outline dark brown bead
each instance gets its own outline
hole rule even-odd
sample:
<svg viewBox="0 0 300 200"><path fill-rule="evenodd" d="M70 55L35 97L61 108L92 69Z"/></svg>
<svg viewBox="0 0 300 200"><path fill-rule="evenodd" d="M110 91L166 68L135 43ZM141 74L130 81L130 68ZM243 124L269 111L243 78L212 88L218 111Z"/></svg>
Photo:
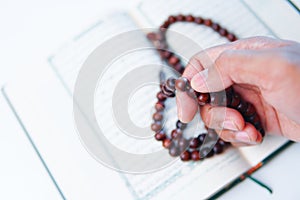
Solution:
<svg viewBox="0 0 300 200"><path fill-rule="evenodd" d="M186 151L182 152L180 155L180 159L183 161L189 161L191 157L191 156L190 152Z"/></svg>
<svg viewBox="0 0 300 200"><path fill-rule="evenodd" d="M210 140L208 141L217 141L219 137L215 130L210 128L208 128L207 131L206 138Z"/></svg>
<svg viewBox="0 0 300 200"><path fill-rule="evenodd" d="M210 104L213 106L226 106L227 104L227 102L225 101L227 101L225 92L223 91L219 92L216 92L210 93Z"/></svg>
<svg viewBox="0 0 300 200"><path fill-rule="evenodd" d="M253 122L254 127L258 130L262 128L261 122L259 121L254 123Z"/></svg>
<svg viewBox="0 0 300 200"><path fill-rule="evenodd" d="M213 30L218 31L220 29L220 25L216 23L213 23L212 26L211 26Z"/></svg>
<svg viewBox="0 0 300 200"><path fill-rule="evenodd" d="M175 129L173 130L172 130L171 134L171 138L174 139L182 137L182 133L183 133L181 129Z"/></svg>
<svg viewBox="0 0 300 200"><path fill-rule="evenodd" d="M185 20L188 22L192 22L196 19L191 15L187 15L189 16L186 16Z"/></svg>
<svg viewBox="0 0 300 200"><path fill-rule="evenodd" d="M162 143L163 147L168 148L166 149L170 148L170 147L172 143L172 142L169 138L165 138Z"/></svg>
<svg viewBox="0 0 300 200"><path fill-rule="evenodd" d="M186 128L187 124L184 123L179 120L176 122L176 126L177 128L182 130Z"/></svg>
<svg viewBox="0 0 300 200"><path fill-rule="evenodd" d="M221 36L226 36L227 34L227 30L223 28L220 28L219 33Z"/></svg>
<svg viewBox="0 0 300 200"><path fill-rule="evenodd" d="M195 149L199 147L200 146L200 142L199 142L198 138L192 138L189 143L189 147L193 149Z"/></svg>
<svg viewBox="0 0 300 200"><path fill-rule="evenodd" d="M247 104L247 108L244 114L246 116L244 117L249 117L255 114L256 112L256 111L253 105L249 103Z"/></svg>
<svg viewBox="0 0 300 200"><path fill-rule="evenodd" d="M198 161L202 158L200 158L200 154L198 150L195 150L191 152L191 159L194 161Z"/></svg>
<svg viewBox="0 0 300 200"><path fill-rule="evenodd" d="M221 139L220 138L217 142L218 144L224 147L226 146L226 143Z"/></svg>
<svg viewBox="0 0 300 200"><path fill-rule="evenodd" d="M234 92L232 87L228 87L230 88L226 88L225 93L226 91L226 106L230 106L232 99L232 95L233 97Z"/></svg>
<svg viewBox="0 0 300 200"><path fill-rule="evenodd" d="M165 101L166 100L166 96L161 92L163 91L159 91L156 96L159 101Z"/></svg>
<svg viewBox="0 0 300 200"><path fill-rule="evenodd" d="M169 154L173 157L175 157L179 155L180 153L179 149L174 145L171 145L169 149Z"/></svg>
<svg viewBox="0 0 300 200"><path fill-rule="evenodd" d="M187 90L187 95L193 99L196 99L197 97L195 93L194 89L190 88Z"/></svg>
<svg viewBox="0 0 300 200"><path fill-rule="evenodd" d="M241 100L238 106L237 105L237 110L242 114L246 112L247 108L248 107L246 102L242 100Z"/></svg>
<svg viewBox="0 0 300 200"><path fill-rule="evenodd" d="M239 95L238 94L234 94L232 98L232 100L230 106L230 107L235 108L238 106L241 100Z"/></svg>
<svg viewBox="0 0 300 200"><path fill-rule="evenodd" d="M167 96L168 97L175 97L175 95L174 91L172 91L168 90L165 84L164 84L161 89L162 89L163 94Z"/></svg>
<svg viewBox="0 0 300 200"><path fill-rule="evenodd" d="M199 17L195 17L194 22L198 24L202 24L204 22L203 18Z"/></svg>
<svg viewBox="0 0 300 200"><path fill-rule="evenodd" d="M177 90L184 91L187 89L188 79L184 77L181 77L175 81L175 86Z"/></svg>
<svg viewBox="0 0 300 200"><path fill-rule="evenodd" d="M180 62L173 66L174 69L181 74L180 71L183 67L184 68Z"/></svg>
<svg viewBox="0 0 300 200"><path fill-rule="evenodd" d="M166 82L166 88L170 91L174 92L175 90L175 83L176 79L173 78L169 78Z"/></svg>
<svg viewBox="0 0 300 200"><path fill-rule="evenodd" d="M252 123L253 124L260 121L260 120L257 114L255 112L255 114L251 116L246 118L245 120L248 122Z"/></svg>
<svg viewBox="0 0 300 200"><path fill-rule="evenodd" d="M163 141L166 137L166 135L164 131L162 130L158 132L155 134L155 139L158 141Z"/></svg>
<svg viewBox="0 0 300 200"><path fill-rule="evenodd" d="M204 19L204 24L207 26L211 26L212 24L212 20L210 19Z"/></svg>
<svg viewBox="0 0 300 200"><path fill-rule="evenodd" d="M185 20L185 16L184 16L180 14L181 15L179 15L176 17L177 21L184 21Z"/></svg>
<svg viewBox="0 0 300 200"><path fill-rule="evenodd" d="M175 23L177 19L175 19L177 18L173 16L170 16L169 15L168 20L170 24Z"/></svg>
<svg viewBox="0 0 300 200"><path fill-rule="evenodd" d="M161 27L162 28L167 29L169 26L170 25L169 21L165 21Z"/></svg>
<svg viewBox="0 0 300 200"><path fill-rule="evenodd" d="M228 33L230 34L226 34L228 35L226 36L228 40L232 42L236 40L237 39L235 35L231 33Z"/></svg>
<svg viewBox="0 0 300 200"><path fill-rule="evenodd" d="M157 132L161 130L162 128L162 126L161 122L157 122L159 121L152 123L151 125L151 129L155 132Z"/></svg>
<svg viewBox="0 0 300 200"><path fill-rule="evenodd" d="M170 51L164 50L163 49L160 53L161 57L164 59L168 59L173 55Z"/></svg>
<svg viewBox="0 0 300 200"><path fill-rule="evenodd" d="M209 93L200 93L197 99L198 100L198 104L200 105L204 105L210 102L210 97Z"/></svg>
<svg viewBox="0 0 300 200"><path fill-rule="evenodd" d="M165 107L163 102L159 101L155 104L155 109L158 111L163 111Z"/></svg>
<svg viewBox="0 0 300 200"><path fill-rule="evenodd" d="M218 143L217 142L213 148L213 152L216 154L219 154L223 152L223 146Z"/></svg>
<svg viewBox="0 0 300 200"><path fill-rule="evenodd" d="M210 93L210 105L215 106L219 106L221 102L220 99L221 101L221 94L218 92L212 92L214 93Z"/></svg>
<svg viewBox="0 0 300 200"><path fill-rule="evenodd" d="M173 66L174 66L181 61L179 59L177 56L173 55L168 59L168 63Z"/></svg>
<svg viewBox="0 0 300 200"><path fill-rule="evenodd" d="M200 153L200 157L204 157L208 158L213 156L214 154L214 152L211 148L205 147L202 149L201 149Z"/></svg>
<svg viewBox="0 0 300 200"><path fill-rule="evenodd" d="M163 118L163 116L161 112L158 112L154 113L152 117L153 119L153 120L157 121L161 121Z"/></svg>
<svg viewBox="0 0 300 200"><path fill-rule="evenodd" d="M202 144L204 141L206 137L206 134L202 133L204 134L197 135L199 136L197 137L200 143Z"/></svg>
<svg viewBox="0 0 300 200"><path fill-rule="evenodd" d="M156 38L156 34L157 33L151 32L147 34L147 38L152 41L155 40L156 40L157 36Z"/></svg>
<svg viewBox="0 0 300 200"><path fill-rule="evenodd" d="M182 152L187 149L188 145L188 140L183 137L181 137L178 141L178 145L181 152Z"/></svg>
<svg viewBox="0 0 300 200"><path fill-rule="evenodd" d="M259 129L258 130L261 134L262 137L266 136L265 135L265 131L262 127Z"/></svg>

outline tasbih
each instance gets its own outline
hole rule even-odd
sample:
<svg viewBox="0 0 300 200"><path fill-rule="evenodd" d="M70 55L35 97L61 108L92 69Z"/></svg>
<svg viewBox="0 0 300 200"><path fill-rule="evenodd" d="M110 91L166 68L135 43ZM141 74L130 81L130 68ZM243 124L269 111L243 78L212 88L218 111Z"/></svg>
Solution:
<svg viewBox="0 0 300 200"><path fill-rule="evenodd" d="M198 161L223 152L231 144L219 138L214 129L207 128L207 133L202 133L197 136L190 139L183 138L183 132L187 125L179 120L176 123L176 128L172 130L170 136L168 136L163 128L162 122L166 99L175 97L176 93L176 90L187 93L189 96L197 101L200 107L207 104L214 106L224 106L235 109L240 112L246 122L252 123L260 133L263 138L265 133L260 120L253 105L250 103L243 100L239 94L235 92L232 86L223 91L210 93L202 93L194 91L191 87L188 79L184 77L177 78L179 79L170 78L160 84L160 90L157 94L157 101L155 105L155 112L152 117L154 121L151 125L151 129L155 132L155 139L162 142L163 147L169 150L169 154L174 157L179 156L182 161ZM237 37L210 19L205 19L201 17L195 17L191 15L180 15L174 16L169 16L167 20L161 25L158 32L154 32L148 33L147 37L153 43L160 55L163 61L167 63L180 74L182 74L185 68L182 64L180 58L176 55L168 50L168 46L166 40L166 31L171 25L177 22L188 22L206 26L212 29L223 37L227 38L231 42L236 41ZM208 141L216 141L213 147L200 147Z"/></svg>

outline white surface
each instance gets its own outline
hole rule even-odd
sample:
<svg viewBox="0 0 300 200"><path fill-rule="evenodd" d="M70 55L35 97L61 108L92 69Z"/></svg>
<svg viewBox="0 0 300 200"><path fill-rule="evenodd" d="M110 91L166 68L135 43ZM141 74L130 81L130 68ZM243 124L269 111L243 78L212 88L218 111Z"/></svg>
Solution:
<svg viewBox="0 0 300 200"><path fill-rule="evenodd" d="M1 160L0 169L0 186L1 190L0 195L0 199L24 199L37 200L42 199L57 200L62 199L59 193L52 182L52 181L38 157L32 146L17 121L15 117L9 108L1 93L0 98L0 138L0 156Z"/></svg>
<svg viewBox="0 0 300 200"><path fill-rule="evenodd" d="M6 0L2 0L0 8L0 23L1 27L0 38L0 52L1 56L0 65L0 84L18 75L25 76L30 76L33 72L39 73L43 67L47 69L46 60L51 52L85 28L92 24L101 16L106 13L116 9L126 9L132 4L127 1L116 0L104 1L89 0L89 1L70 0L60 1L56 0L47 2L34 0L26 1ZM257 199L274 198L278 199L280 198L293 199L300 196L300 192L298 188L300 179L299 164L300 145L296 144L291 147L285 152L277 157L270 163L253 175L266 183L274 189L274 193L272 196L252 182L248 180L240 184L223 196L224 199L253 199L255 196ZM7 191L26 191L30 194L33 187L38 192L44 191L43 184L37 184L33 177L40 177L39 170L34 170L34 175L23 173L18 174L16 181L25 180L31 180L25 183L29 188L16 184L6 184ZM8 140L5 144L11 148L17 144L18 148L24 146L28 145L28 141L24 138L17 136ZM109 182L104 189L106 194L118 190L122 190L122 188L114 187L114 182ZM30 164L32 169L39 168L40 163L33 161ZM53 185L49 180L49 189L39 194L45 194L52 191ZM1 193L3 199L10 199L9 193ZM34 160L34 155L30 152L27 160ZM6 159L13 159L13 155L6 153ZM11 172L13 168L8 165L6 169ZM33 199L29 197L22 196L22 199ZM103 168L103 173L107 172L107 168ZM76 164L80 167L84 162ZM124 194L120 191L116 196ZM46 197L39 196L41 200ZM17 149L15 153L20 153ZM2 165L0 169L5 169ZM16 168L16 170L21 170L21 168ZM99 190L103 189L99 185ZM58 155L63 152L57 152ZM75 183L80 180L74 180ZM26 178L27 174L30 178ZM52 199L56 199L54 195ZM72 176L66 173L65 175ZM25 151L19 151L25 153Z"/></svg>

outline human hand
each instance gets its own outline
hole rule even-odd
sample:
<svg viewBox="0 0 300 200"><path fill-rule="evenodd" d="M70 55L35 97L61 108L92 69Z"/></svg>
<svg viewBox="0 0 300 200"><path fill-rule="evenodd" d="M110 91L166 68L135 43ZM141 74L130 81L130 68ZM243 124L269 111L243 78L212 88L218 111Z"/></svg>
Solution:
<svg viewBox="0 0 300 200"><path fill-rule="evenodd" d="M222 90L232 85L235 90L241 95L244 100L253 104L258 114L267 133L281 135L295 141L300 141L300 44L295 42L264 37L254 37L215 47L200 52L191 59L182 76L190 80L192 88L199 92L214 92ZM246 123L240 113L234 109L221 107L213 107L208 104L200 108L200 113L205 125L216 130L220 137L224 140L232 143L237 146L256 144L261 143L262 139L259 133L252 124ZM182 92L177 92L176 98L177 102L178 116L181 121L186 123L192 120L197 112L197 103Z"/></svg>

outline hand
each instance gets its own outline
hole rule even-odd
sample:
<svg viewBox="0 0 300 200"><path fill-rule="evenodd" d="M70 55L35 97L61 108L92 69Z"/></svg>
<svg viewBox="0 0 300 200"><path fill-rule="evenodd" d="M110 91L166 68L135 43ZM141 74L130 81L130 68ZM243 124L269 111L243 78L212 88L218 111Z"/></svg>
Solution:
<svg viewBox="0 0 300 200"><path fill-rule="evenodd" d="M222 90L232 85L237 92L241 95L243 99L253 104L256 109L264 127L268 134L278 134L295 141L300 141L300 44L295 42L264 37L254 37L215 47L202 51L192 57L182 76L190 80L192 88L199 92L214 92ZM221 107L213 107L206 105L200 108L200 113L205 125L216 130L221 138L238 146L262 143L262 139L259 133L252 124L246 123L240 113L234 109ZM181 121L186 123L192 120L197 112L198 105L195 101L188 97L185 93L177 92L176 101L177 99L178 116Z"/></svg>

